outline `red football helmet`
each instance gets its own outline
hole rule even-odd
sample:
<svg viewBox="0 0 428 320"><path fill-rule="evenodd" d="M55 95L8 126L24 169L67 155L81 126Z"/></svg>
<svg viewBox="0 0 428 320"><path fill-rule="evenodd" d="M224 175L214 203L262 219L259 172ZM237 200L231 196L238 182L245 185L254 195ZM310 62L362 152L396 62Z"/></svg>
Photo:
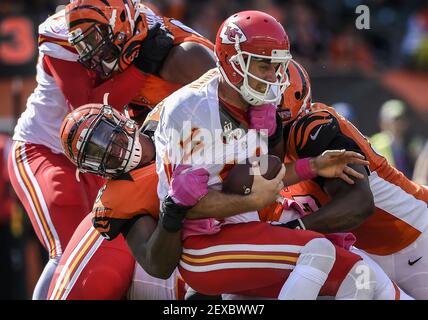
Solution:
<svg viewBox="0 0 428 320"><path fill-rule="evenodd" d="M80 107L71 112L63 121L60 131L62 146L65 154L77 167L82 172L90 172L108 178L114 178L133 169L139 164L142 157L142 148L139 137L139 131L135 122L108 105L98 104L91 103Z"/></svg>
<svg viewBox="0 0 428 320"><path fill-rule="evenodd" d="M139 15L139 10L135 0L74 0L66 8L66 17L69 29L69 41L77 51L79 55L79 61L87 68L95 71L104 78L110 76L117 66L124 45L135 33L135 25Z"/></svg>
<svg viewBox="0 0 428 320"><path fill-rule="evenodd" d="M252 105L260 105L266 103L279 103L282 94L289 83L285 70L288 63L291 58L288 37L282 25L273 17L265 13L258 11L244 11L233 15L224 21L217 34L215 46L215 52L218 66L223 76L229 85L241 94L244 99ZM277 78L276 82L265 81L248 71L252 59L266 59L273 63L278 63L280 64L276 72ZM265 92L262 93L252 88L248 83L250 77L266 84Z"/></svg>
<svg viewBox="0 0 428 320"><path fill-rule="evenodd" d="M289 78L290 84L286 89L283 95L283 99L281 104L279 114L283 121L283 126L294 120L301 114L309 111L312 101L310 79L308 74L301 64L292 59L287 68L287 73Z"/></svg>

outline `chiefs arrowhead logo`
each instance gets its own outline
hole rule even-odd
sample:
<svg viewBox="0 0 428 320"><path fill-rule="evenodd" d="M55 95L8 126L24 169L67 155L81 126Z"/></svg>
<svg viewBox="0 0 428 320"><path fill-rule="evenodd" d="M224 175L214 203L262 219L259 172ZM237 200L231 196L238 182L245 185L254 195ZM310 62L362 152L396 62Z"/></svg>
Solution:
<svg viewBox="0 0 428 320"><path fill-rule="evenodd" d="M246 41L247 39L245 35L240 28L233 23L229 23L226 25L224 25L220 34L220 38L222 39L222 43L227 44L235 44L235 40L237 36L238 38L238 43L241 43Z"/></svg>

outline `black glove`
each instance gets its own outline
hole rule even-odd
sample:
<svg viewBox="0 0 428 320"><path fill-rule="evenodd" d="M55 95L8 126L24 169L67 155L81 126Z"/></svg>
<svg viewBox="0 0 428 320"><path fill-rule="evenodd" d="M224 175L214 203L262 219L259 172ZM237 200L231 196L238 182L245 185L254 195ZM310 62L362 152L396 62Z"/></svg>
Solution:
<svg viewBox="0 0 428 320"><path fill-rule="evenodd" d="M168 232L176 232L180 230L182 226L182 221L183 221L188 210L192 208L192 206L182 206L174 202L172 198L168 195L161 203L160 207L160 211L159 218L162 225Z"/></svg>
<svg viewBox="0 0 428 320"><path fill-rule="evenodd" d="M137 57L133 61L137 68L146 73L153 74L158 74L164 61L170 50L173 46L173 36L169 31L162 29L160 24L158 22L152 29L148 30L147 36L141 43L141 47Z"/></svg>

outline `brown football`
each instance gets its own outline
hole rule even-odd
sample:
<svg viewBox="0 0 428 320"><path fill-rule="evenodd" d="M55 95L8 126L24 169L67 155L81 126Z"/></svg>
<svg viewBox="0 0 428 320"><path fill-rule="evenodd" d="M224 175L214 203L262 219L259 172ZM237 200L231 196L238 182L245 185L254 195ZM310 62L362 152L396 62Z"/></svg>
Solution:
<svg viewBox="0 0 428 320"><path fill-rule="evenodd" d="M222 184L222 190L226 193L246 195L250 194L254 178L254 177L250 172L251 164L247 163L245 164L238 164L233 167L229 172ZM262 175L265 179L271 180L278 174L280 170L282 165L282 161L277 157L272 155L268 155L266 163L262 160L260 164L260 168ZM267 169L265 165L263 164L267 164Z"/></svg>

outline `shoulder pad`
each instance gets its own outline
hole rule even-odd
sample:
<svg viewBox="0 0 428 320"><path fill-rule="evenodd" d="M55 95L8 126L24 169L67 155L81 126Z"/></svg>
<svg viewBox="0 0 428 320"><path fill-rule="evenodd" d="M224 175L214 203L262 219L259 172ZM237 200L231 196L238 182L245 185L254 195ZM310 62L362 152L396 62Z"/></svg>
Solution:
<svg viewBox="0 0 428 320"><path fill-rule="evenodd" d="M44 22L39 26L39 38L38 43L40 52L55 58L61 59L69 61L77 61L78 56L76 51L71 45L68 41L68 27L65 18L65 10L62 10L57 13L51 16Z"/></svg>
<svg viewBox="0 0 428 320"><path fill-rule="evenodd" d="M129 177L124 175L124 177L119 177L118 180L109 180L104 187L101 188L97 196L94 207L118 208L123 200L123 196L131 192L134 185L132 185L132 181Z"/></svg>
<svg viewBox="0 0 428 320"><path fill-rule="evenodd" d="M65 10L62 10L49 17L41 24L39 26L38 30L40 35L51 37L58 39L66 40L67 42L68 36L68 28L65 17Z"/></svg>
<svg viewBox="0 0 428 320"><path fill-rule="evenodd" d="M143 123L142 128L142 132L145 132L146 130L153 131L153 133L156 129L160 119L160 114L164 106L164 100L163 100L155 106L147 115Z"/></svg>

